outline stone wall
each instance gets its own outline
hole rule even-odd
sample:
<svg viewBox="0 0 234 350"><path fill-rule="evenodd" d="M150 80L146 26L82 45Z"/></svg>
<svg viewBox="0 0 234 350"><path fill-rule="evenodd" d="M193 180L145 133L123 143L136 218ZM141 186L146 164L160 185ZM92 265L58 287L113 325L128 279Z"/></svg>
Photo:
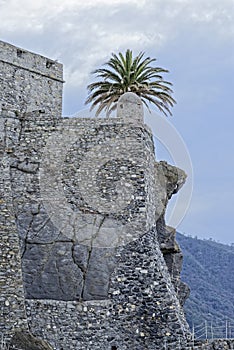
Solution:
<svg viewBox="0 0 234 350"><path fill-rule="evenodd" d="M195 346L192 348L195 350L233 350L234 348L234 339L229 339L225 340L221 339L215 339L217 340L209 341L211 340L205 341L195 342Z"/></svg>
<svg viewBox="0 0 234 350"><path fill-rule="evenodd" d="M21 113L36 110L40 110L55 116L61 118L62 108L63 69L61 64L45 57L32 53L4 42L0 40L0 109L12 110Z"/></svg>
<svg viewBox="0 0 234 350"><path fill-rule="evenodd" d="M0 269L0 329L6 339L13 334L15 328L21 328L28 329L28 323L26 318L25 309L24 292L22 278L21 264L19 250L19 239L15 219L15 215L12 202L12 198L10 172L10 164L8 155L13 151L12 145L15 141L15 123L5 115L5 118L0 120L0 127L1 131L0 142L0 221L0 254L1 258ZM6 135L6 128L11 136L6 143L5 135Z"/></svg>
<svg viewBox="0 0 234 350"><path fill-rule="evenodd" d="M139 150L139 146L151 141L149 133L140 127L131 127L120 121L115 122L107 120L68 120L55 127L55 123L43 125L39 115L28 114L28 119L24 119L24 127L21 131L20 145L14 155L11 166L13 197L16 220L21 241L23 273L27 298L42 298L64 300L94 299L96 292L98 299L107 297L108 275L106 269L111 273L115 265L112 254L104 254L103 250L107 248L114 250L117 245L125 243L126 239L131 240L136 238L154 225L153 203L146 200L145 187L147 182L153 181L154 171L154 158L151 157L151 174L143 175L150 170L150 155L153 150L151 142L151 152L146 149ZM121 210L121 199L116 192L116 186L124 180L125 186L129 185L130 193L135 198ZM95 277L102 280L102 285L99 289L94 291L92 282ZM43 149L49 136L52 149ZM40 172L39 166L42 156L44 166L40 166L45 173ZM54 191L55 186L63 187L63 191ZM56 184L56 176L62 176L61 182ZM73 226L66 218L71 221L71 215L76 222ZM95 162L99 163L100 169L96 174L93 169L99 169ZM111 143L116 135L117 140L113 147ZM143 170L147 161L149 166L147 171ZM119 176L119 170L122 166L122 180ZM98 158L98 153L101 148L105 149ZM51 168L56 171L51 179ZM94 188L96 181L100 181L98 187ZM144 163L136 165L136 159ZM111 196L113 208L109 208ZM66 158L64 164L60 164L63 160L64 154ZM125 153L120 143L124 142ZM76 140L68 145L72 137ZM59 137L61 137L61 148L59 144ZM41 176L41 185L39 181L39 172ZM59 229L64 224L64 231ZM82 179L78 185L79 175ZM91 269L89 265L94 266L95 270ZM83 168L84 174L79 173ZM98 261L98 275L96 267ZM127 146L128 136L130 141ZM129 193L124 193L127 198ZM65 143L69 149L65 149ZM45 179L43 184L43 175ZM62 192L63 196L59 197Z"/></svg>
<svg viewBox="0 0 234 350"><path fill-rule="evenodd" d="M183 345L189 337L189 333L182 310L179 304L156 240L154 230L136 242L128 244L127 248L119 248L118 268L113 272L107 300L77 301L27 300L27 312L30 328L33 333L46 339L57 349L63 348L76 349L96 349L101 348L109 350L114 349L161 349L162 341L166 338L168 342L175 343L180 338Z"/></svg>
<svg viewBox="0 0 234 350"><path fill-rule="evenodd" d="M10 147L8 157L14 213L20 239L23 277L27 301L27 314L30 330L35 335L43 337L58 349L67 347L76 349L79 343L80 349L97 348L101 346L106 349L118 348L127 349L134 345L136 349L145 346L149 349L160 348L161 339L165 337L174 342L179 336L186 341L190 333L158 244L155 225L164 207L155 203L163 203L165 195L164 180L154 187L156 177L154 151L151 132L146 126L129 123L120 118L108 119L93 119L59 120L39 112L25 113L23 120L12 113L6 117L2 115L3 124L16 126L14 133L6 128L6 139Z"/></svg>
<svg viewBox="0 0 234 350"><path fill-rule="evenodd" d="M0 275L1 303L0 330L7 339L13 334L35 340L30 334L16 331L23 329L50 342L55 349L99 349L114 350L118 349L159 350L167 343L167 349L174 349L177 345L185 348L190 342L191 336L181 305L189 292L180 280L182 256L174 236L173 229L166 228L164 216L168 200L184 183L186 176L183 171L164 162L156 163L151 131L143 123L142 106L135 94L127 93L119 101L117 118L105 119L73 119L61 118L62 92L62 66L56 62L5 43L0 42L0 94L1 98L0 121L0 187L1 271Z"/></svg>

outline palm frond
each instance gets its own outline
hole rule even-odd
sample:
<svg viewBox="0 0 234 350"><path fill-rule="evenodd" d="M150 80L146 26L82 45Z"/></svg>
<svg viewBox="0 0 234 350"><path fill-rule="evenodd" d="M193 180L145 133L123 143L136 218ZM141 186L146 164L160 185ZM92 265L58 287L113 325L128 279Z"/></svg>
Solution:
<svg viewBox="0 0 234 350"><path fill-rule="evenodd" d="M111 58L107 62L103 64L104 67L96 69L92 73L98 79L96 82L92 83L87 86L88 94L85 104L91 104L91 110L96 107L97 107L96 115L98 116L103 110L108 117L112 111L116 109L118 99L124 92L131 91L137 94L141 99L144 105L149 109L149 104L153 104L166 116L172 114L170 109L176 102L172 96L173 90L171 89L172 83L165 80L164 81L163 74L170 72L166 69L153 66L153 63L157 60L154 58L144 57L145 53L141 52L134 58L132 51L128 49L124 54L120 52L118 54L112 53Z"/></svg>

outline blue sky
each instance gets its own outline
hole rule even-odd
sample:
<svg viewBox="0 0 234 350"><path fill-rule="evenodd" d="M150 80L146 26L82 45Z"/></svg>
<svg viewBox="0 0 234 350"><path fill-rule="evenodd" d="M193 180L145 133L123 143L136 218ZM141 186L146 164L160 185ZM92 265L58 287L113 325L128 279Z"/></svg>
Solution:
<svg viewBox="0 0 234 350"><path fill-rule="evenodd" d="M169 120L182 137L190 154L194 173L193 186L193 194L190 206L178 229L182 232L204 238L212 238L221 242L233 243L234 192L233 188L234 180L234 142L233 133L234 129L233 112L234 90L234 0L111 0L66 0L38 0L34 2L30 0L0 0L0 39L59 61L63 63L66 83L64 87L64 114L68 115L73 114L83 109L86 96L86 86L91 80L90 71L99 66L109 58L111 53L131 48L136 54L140 51L145 51L147 55L157 58L157 65L169 69L170 73L165 77L174 84L174 94L177 104L173 109L173 116ZM170 160L170 156L160 148L156 151L158 157Z"/></svg>

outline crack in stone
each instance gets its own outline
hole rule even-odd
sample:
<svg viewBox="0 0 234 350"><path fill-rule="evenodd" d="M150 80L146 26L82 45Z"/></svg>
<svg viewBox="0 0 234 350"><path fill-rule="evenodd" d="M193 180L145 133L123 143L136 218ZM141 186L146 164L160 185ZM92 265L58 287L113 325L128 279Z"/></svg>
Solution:
<svg viewBox="0 0 234 350"><path fill-rule="evenodd" d="M75 248L75 242L71 242L73 243L71 249L71 253L72 259L75 265L80 269L83 274L85 273L85 268L83 267L76 261L74 252Z"/></svg>
<svg viewBox="0 0 234 350"><path fill-rule="evenodd" d="M81 293L81 298L83 301L84 297L84 292L86 280L87 273L90 261L92 250L93 249L92 244L89 248L87 262L86 268L84 272L83 273L83 283Z"/></svg>
<svg viewBox="0 0 234 350"><path fill-rule="evenodd" d="M95 234L92 236L91 241L91 246L93 249L93 243L96 238L97 238L101 228L102 227L104 222L106 218L106 216L102 216L104 217L102 218ZM97 219L96 217L94 224L95 225Z"/></svg>
<svg viewBox="0 0 234 350"><path fill-rule="evenodd" d="M22 260L26 252L27 248L27 244L29 243L28 241L28 237L31 227L32 229L33 220L34 222L34 218L32 215L32 218L30 222L27 230L26 233L24 240L24 249L21 255L21 258Z"/></svg>
<svg viewBox="0 0 234 350"><path fill-rule="evenodd" d="M81 290L80 299L84 298L83 297L83 293L84 289L85 279L84 277L86 272L87 267L87 265L85 270L85 267L83 267L76 261L75 256L75 251L74 253L75 247L75 243L73 240L72 244L73 243L71 247L71 255L73 262L78 268L81 272L83 277L82 280Z"/></svg>
<svg viewBox="0 0 234 350"><path fill-rule="evenodd" d="M93 245L94 239L96 239L104 222L106 218L106 216L103 216L95 234L92 236L91 240L91 244L89 248L87 263L86 268L83 274L83 287L81 293L81 298L84 299L84 290L86 285L86 281L87 273L89 266L92 253L93 249ZM97 218L95 218L94 225L96 224Z"/></svg>

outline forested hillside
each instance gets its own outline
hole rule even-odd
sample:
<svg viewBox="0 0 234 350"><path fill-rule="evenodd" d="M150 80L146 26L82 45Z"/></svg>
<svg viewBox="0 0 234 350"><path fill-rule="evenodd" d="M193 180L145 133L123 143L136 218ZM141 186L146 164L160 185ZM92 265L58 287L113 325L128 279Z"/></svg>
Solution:
<svg viewBox="0 0 234 350"><path fill-rule="evenodd" d="M234 247L218 243L211 240L202 240L195 238L185 236L177 232L177 240L182 250L184 257L184 262L181 276L182 280L190 286L191 292L189 299L185 302L185 310L187 319L191 327L200 325L206 321L208 325L212 325L218 332L218 328L223 327L223 332L227 332L224 328L228 328L228 334L234 331Z"/></svg>

